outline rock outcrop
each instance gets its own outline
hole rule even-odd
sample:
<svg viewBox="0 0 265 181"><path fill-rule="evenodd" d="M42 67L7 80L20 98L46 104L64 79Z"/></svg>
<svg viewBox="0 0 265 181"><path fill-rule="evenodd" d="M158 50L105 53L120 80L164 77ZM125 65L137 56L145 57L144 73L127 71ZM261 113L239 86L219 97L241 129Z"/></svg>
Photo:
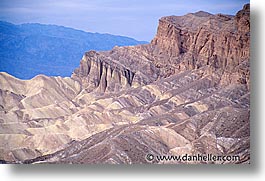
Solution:
<svg viewBox="0 0 265 181"><path fill-rule="evenodd" d="M84 55L80 64L80 68L76 69L72 77L74 79L80 82L83 87L81 87L89 92L97 89L101 92L109 91L114 92L120 91L121 89L125 89L133 85L133 81L135 73L125 67L121 64L113 62L104 57L102 57L94 51L90 51Z"/></svg>
<svg viewBox="0 0 265 181"><path fill-rule="evenodd" d="M160 18L157 34L150 44L137 46L117 47L110 51L99 52L89 51L83 57L78 68L74 72L70 78L38 76L30 80L22 81L4 73L0 73L0 160L10 163L126 163L214 163L218 164L235 163L250 163L250 97L249 80L250 23L249 19L250 13L249 5L245 5L235 16L218 14L214 15L202 11L181 16L172 16ZM189 162L178 160L163 161L146 159L146 154L161 155L203 154L239 156L240 160L220 161L193 161Z"/></svg>
<svg viewBox="0 0 265 181"><path fill-rule="evenodd" d="M173 16L161 18L159 22L158 32L155 38L153 39L151 44L155 46L155 53L160 55L162 57L156 61L160 68L167 64L163 63L160 59L170 59L170 61L175 67L174 71L176 72L184 70L188 70L201 67L209 64L213 69L215 71L222 74L226 73L231 74L236 72L239 76L234 80L226 80L227 83L247 82L249 85L249 71L242 71L242 68L238 68L240 65L249 70L250 45L250 5L245 5L243 10L239 11L235 17L233 16L219 14L215 15L203 12L192 13L184 16Z"/></svg>
<svg viewBox="0 0 265 181"><path fill-rule="evenodd" d="M137 87L142 85L146 85L158 79L159 73L159 69L146 57L143 51L144 47L150 45L143 45L145 46L127 47L115 47L112 51L104 52L99 52L91 51L86 53L81 60L80 67L75 70L72 76L73 79L79 81L85 90L89 92L96 89L100 92L115 92L126 89L130 87Z"/></svg>
<svg viewBox="0 0 265 181"><path fill-rule="evenodd" d="M97 53L93 51L86 53L81 62L80 68L76 69L72 77L77 80L81 81L86 87L90 87L89 91L100 86L100 90L104 92L105 90L109 91L120 90L121 88L148 84L162 77L166 77L187 70L197 69L204 66L210 66L212 70L217 76L222 78L221 83L224 84L246 83L249 85L250 30L250 9L249 5L245 5L243 10L239 11L236 16L226 15L220 14L214 15L204 12L191 13L184 16L172 16L160 18L157 34L150 44L137 46L125 47L116 47L111 51Z"/></svg>

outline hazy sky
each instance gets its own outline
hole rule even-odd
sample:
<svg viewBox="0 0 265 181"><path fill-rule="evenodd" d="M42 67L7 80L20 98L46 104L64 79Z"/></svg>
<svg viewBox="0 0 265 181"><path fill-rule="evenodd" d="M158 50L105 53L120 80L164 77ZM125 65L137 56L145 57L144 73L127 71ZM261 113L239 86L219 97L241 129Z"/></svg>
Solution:
<svg viewBox="0 0 265 181"><path fill-rule="evenodd" d="M16 24L32 22L61 25L92 32L107 33L132 37L136 39L150 41L156 33L159 18L163 16L174 15L183 15L187 13L202 10L215 14L217 13L234 14L241 9L244 4L249 2L249 0L0 0L0 20L8 21Z"/></svg>

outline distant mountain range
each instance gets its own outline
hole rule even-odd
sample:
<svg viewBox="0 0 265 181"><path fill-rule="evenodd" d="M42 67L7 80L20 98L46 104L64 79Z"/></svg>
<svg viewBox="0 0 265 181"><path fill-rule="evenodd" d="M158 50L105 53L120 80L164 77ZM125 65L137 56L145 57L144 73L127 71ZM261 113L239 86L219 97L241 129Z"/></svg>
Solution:
<svg viewBox="0 0 265 181"><path fill-rule="evenodd" d="M6 73L0 73L0 163L33 164L43 163L70 164L244 164L250 164L250 45L250 4L246 4L235 16L220 14L216 15L201 11L180 16L167 16L159 19L157 33L149 44L123 47L116 47L109 51L89 51L85 53L79 66L70 77L54 77L39 75L30 80L19 80Z"/></svg>
<svg viewBox="0 0 265 181"><path fill-rule="evenodd" d="M43 74L51 76L70 76L74 69L78 66L84 52L91 50L95 50L99 51L104 50L109 50L116 46L127 46L131 45L144 44L149 43L144 41L138 41L132 38L107 34L93 33L83 31L56 25L28 24L15 25L7 22L0 21L0 72L3 71L21 79L29 79L38 74Z"/></svg>

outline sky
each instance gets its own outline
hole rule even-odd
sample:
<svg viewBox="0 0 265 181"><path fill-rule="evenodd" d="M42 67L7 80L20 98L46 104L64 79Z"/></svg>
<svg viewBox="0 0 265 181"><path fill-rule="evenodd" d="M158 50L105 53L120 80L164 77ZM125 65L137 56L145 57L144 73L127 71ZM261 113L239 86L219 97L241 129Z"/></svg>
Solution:
<svg viewBox="0 0 265 181"><path fill-rule="evenodd" d="M156 32L159 18L171 15L184 15L188 13L203 10L215 14L220 13L233 15L242 8L244 4L249 3L249 0L0 0L0 20L10 22L15 24L28 23L36 23L60 25L91 32L106 33L131 37L139 40L150 41L154 36Z"/></svg>

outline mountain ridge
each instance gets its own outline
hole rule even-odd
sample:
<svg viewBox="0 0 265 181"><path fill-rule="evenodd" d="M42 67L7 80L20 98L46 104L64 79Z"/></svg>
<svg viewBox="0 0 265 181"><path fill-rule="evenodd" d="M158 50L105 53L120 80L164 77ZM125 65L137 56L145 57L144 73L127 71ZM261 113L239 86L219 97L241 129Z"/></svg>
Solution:
<svg viewBox="0 0 265 181"><path fill-rule="evenodd" d="M250 163L250 90L249 85L250 77L250 7L248 3L234 16L215 15L208 17L189 14L179 17L173 16L161 18L156 35L150 44L124 47L115 47L109 51L92 51L86 52L70 78L39 76L34 79L23 81L10 77L4 73L0 73L0 144L0 161L11 163L87 163L132 164L136 163L175 164L185 163L192 164L213 164ZM158 155L205 155L238 156L239 160L194 160L190 162L175 160L148 160L147 154Z"/></svg>
<svg viewBox="0 0 265 181"><path fill-rule="evenodd" d="M90 50L108 50L116 46L124 46L148 43L143 41L138 41L132 38L122 36L87 32L67 27L54 25L47 25L32 23L17 25L10 23L1 21L0 24L1 45L0 58L0 71L5 71L17 77L25 79L29 79L38 74L52 75L56 76L70 76L74 69L78 64L77 60L81 58L84 51ZM29 66L24 66L25 63Z"/></svg>

